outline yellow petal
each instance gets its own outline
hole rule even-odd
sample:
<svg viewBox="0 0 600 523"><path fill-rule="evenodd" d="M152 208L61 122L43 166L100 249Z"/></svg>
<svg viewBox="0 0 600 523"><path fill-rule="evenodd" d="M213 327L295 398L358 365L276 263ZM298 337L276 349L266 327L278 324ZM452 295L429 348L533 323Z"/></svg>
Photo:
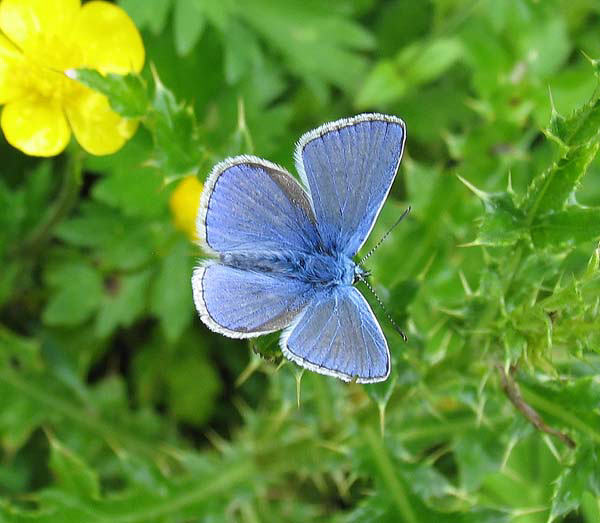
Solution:
<svg viewBox="0 0 600 523"><path fill-rule="evenodd" d="M77 140L85 150L95 155L103 155L112 154L122 147L127 140L134 134L137 127L138 121L123 118L111 109L107 97L97 92L84 88L78 94L67 100L66 111L69 122Z"/></svg>
<svg viewBox="0 0 600 523"><path fill-rule="evenodd" d="M19 85L18 80L23 60L23 55L0 33L0 105L4 104L21 96L22 92Z"/></svg>
<svg viewBox="0 0 600 523"><path fill-rule="evenodd" d="M70 131L64 114L60 106L50 101L43 100L22 99L8 103L3 109L0 124L8 142L25 153L32 156L53 156L63 151L70 139Z"/></svg>
<svg viewBox="0 0 600 523"><path fill-rule="evenodd" d="M102 1L93 1L83 5L77 16L71 37L73 42L78 46L83 56L83 66L97 69L104 73L115 73L124 74L130 72L138 72L142 69L144 61L144 49L140 34L132 21L123 9L115 5Z"/></svg>
<svg viewBox="0 0 600 523"><path fill-rule="evenodd" d="M174 224L176 228L186 233L189 238L193 241L197 241L196 226L196 217L198 212L201 192L202 192L202 185L195 176L188 176L181 181L172 193L170 197L169 204L173 218Z"/></svg>
<svg viewBox="0 0 600 523"><path fill-rule="evenodd" d="M30 45L39 46L39 37L62 36L68 34L74 18L80 7L80 0L1 0L0 5L0 28L9 39L24 50L28 49Z"/></svg>

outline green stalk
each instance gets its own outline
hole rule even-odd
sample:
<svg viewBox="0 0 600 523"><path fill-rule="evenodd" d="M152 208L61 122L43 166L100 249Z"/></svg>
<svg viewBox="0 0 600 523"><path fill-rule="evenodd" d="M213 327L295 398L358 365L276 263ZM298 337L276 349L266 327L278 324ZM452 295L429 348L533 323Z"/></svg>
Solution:
<svg viewBox="0 0 600 523"><path fill-rule="evenodd" d="M51 238L54 227L71 211L77 201L82 182L82 169L83 151L80 148L70 155L69 159L62 174L62 181L60 189L56 199L51 206L42 220L32 232L25 239L19 249L19 254L35 255L46 245Z"/></svg>
<svg viewBox="0 0 600 523"><path fill-rule="evenodd" d="M385 484L385 489L389 492L405 523L419 523L408 498L404 485L398 476L383 444L383 440L369 426L365 431L366 440L369 446L372 456Z"/></svg>

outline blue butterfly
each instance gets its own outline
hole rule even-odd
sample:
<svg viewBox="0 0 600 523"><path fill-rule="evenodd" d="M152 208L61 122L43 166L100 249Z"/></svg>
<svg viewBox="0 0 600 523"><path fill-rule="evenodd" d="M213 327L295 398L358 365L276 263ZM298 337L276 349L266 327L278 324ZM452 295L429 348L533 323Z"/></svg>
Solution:
<svg viewBox="0 0 600 523"><path fill-rule="evenodd" d="M295 161L303 186L282 167L257 157L244 155L226 159L214 167L205 184L197 221L198 235L205 250L218 258L204 262L193 271L192 283L195 305L202 320L211 330L233 338L249 338L283 329L279 345L287 358L312 371L359 383L371 383L385 380L390 372L390 355L385 337L369 305L353 284L365 278L366 273L353 259L369 235L390 190L401 160L406 134L404 122L397 117L379 114L364 114L325 124L303 135L296 146Z"/></svg>

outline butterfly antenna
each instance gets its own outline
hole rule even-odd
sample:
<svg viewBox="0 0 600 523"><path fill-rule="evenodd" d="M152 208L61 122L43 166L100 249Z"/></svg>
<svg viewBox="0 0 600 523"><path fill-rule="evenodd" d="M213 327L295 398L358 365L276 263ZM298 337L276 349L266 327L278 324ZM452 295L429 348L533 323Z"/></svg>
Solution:
<svg viewBox="0 0 600 523"><path fill-rule="evenodd" d="M399 328L397 324L386 309L383 303L367 280L363 276L359 276L359 280L363 282L374 296L377 302L384 312L387 318L405 342L408 341L407 337L403 331ZM408 210L406 210L403 216L407 214Z"/></svg>
<svg viewBox="0 0 600 523"><path fill-rule="evenodd" d="M411 210L410 205L403 213L389 229L369 252L362 258L358 264L359 266L363 264L375 251L385 240L396 226L398 226L401 221L406 217Z"/></svg>

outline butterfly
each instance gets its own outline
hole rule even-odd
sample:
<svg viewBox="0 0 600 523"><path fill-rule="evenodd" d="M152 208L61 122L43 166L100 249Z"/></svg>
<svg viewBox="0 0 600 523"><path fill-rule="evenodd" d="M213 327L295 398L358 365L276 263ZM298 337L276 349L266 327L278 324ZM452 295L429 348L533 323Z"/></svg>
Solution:
<svg viewBox="0 0 600 523"><path fill-rule="evenodd" d="M367 301L353 285L366 278L367 272L353 260L369 235L391 188L403 154L406 131L404 122L397 117L381 114L362 114L325 124L303 135L296 145L295 162L302 184L282 167L258 157L245 155L225 159L213 168L204 186L197 219L197 234L204 249L215 258L203 261L193 272L192 281L194 303L201 319L211 330L232 338L249 338L281 330L280 347L285 357L312 371L350 381L370 383L386 380L390 372L390 355L386 339Z"/></svg>

